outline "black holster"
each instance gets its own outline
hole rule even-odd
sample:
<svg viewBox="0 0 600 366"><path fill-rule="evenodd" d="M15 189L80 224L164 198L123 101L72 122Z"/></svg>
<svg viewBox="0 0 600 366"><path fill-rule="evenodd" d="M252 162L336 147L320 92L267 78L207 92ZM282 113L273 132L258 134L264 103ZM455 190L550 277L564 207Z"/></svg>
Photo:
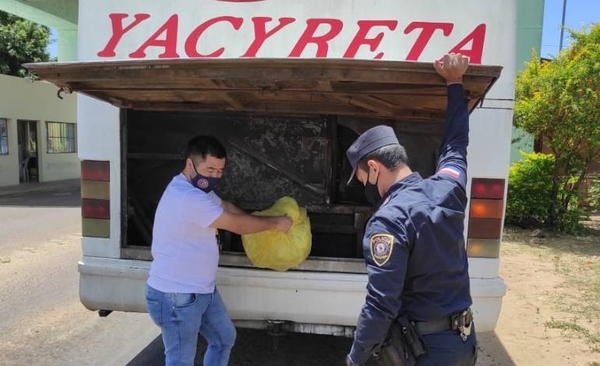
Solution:
<svg viewBox="0 0 600 366"><path fill-rule="evenodd" d="M381 366L413 366L416 364L418 357L424 354L428 351L428 347L422 338L418 333L413 323L404 315L395 320L390 327L386 340L375 350L374 355Z"/></svg>

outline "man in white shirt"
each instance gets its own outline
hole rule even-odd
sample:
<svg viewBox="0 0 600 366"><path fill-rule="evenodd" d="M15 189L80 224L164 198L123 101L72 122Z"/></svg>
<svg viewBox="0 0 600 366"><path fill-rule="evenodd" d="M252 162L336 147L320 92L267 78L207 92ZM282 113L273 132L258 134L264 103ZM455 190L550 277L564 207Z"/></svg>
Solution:
<svg viewBox="0 0 600 366"><path fill-rule="evenodd" d="M164 191L156 211L153 230L152 253L153 257L146 289L147 308L152 320L161 328L167 366L194 366L198 333L207 339L208 347L204 357L204 366L224 366L228 364L231 349L235 342L236 331L215 285L215 280L219 258L219 251L216 236L219 228L243 235L274 229L286 232L292 224L291 219L285 216L275 217L260 217L247 214L229 202L222 201L213 190L223 173L226 161L226 150L218 140L209 136L197 136L190 140L187 147L185 165L181 174L175 176Z"/></svg>

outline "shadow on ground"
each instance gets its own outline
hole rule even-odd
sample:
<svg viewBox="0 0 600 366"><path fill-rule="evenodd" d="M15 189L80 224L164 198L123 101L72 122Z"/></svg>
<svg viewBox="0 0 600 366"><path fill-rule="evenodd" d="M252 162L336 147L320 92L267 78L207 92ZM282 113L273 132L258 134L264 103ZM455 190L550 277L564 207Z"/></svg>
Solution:
<svg viewBox="0 0 600 366"><path fill-rule="evenodd" d="M265 331L260 330L238 329L238 337L230 359L229 366L277 366L284 365L288 366L325 365L343 365L347 353L351 344L351 340L346 338L328 336L301 334L287 334L277 338L269 336ZM165 366L162 341L159 336L131 361L127 366ZM206 348L205 342L202 338L199 342L195 365L202 365L202 357Z"/></svg>
<svg viewBox="0 0 600 366"><path fill-rule="evenodd" d="M237 341L232 353L229 366L307 366L325 366L344 365L345 356L349 350L352 343L351 339L339 337L302 334L288 334L275 340L264 331L258 330L239 329ZM480 348L478 366L515 366L515 364L507 353L500 341L494 333L482 333L478 335ZM162 341L159 336L126 365L129 366L165 366ZM202 366L202 357L206 348L205 340L200 340L196 357L195 366ZM377 365L372 362L368 365Z"/></svg>
<svg viewBox="0 0 600 366"><path fill-rule="evenodd" d="M512 359L508 353L500 340L497 336L495 332L478 333L478 339L479 349L477 366L516 366L516 363Z"/></svg>
<svg viewBox="0 0 600 366"><path fill-rule="evenodd" d="M77 188L76 189L68 190L48 192L38 192L26 193L5 197L0 197L0 207L80 207L81 203L80 192Z"/></svg>

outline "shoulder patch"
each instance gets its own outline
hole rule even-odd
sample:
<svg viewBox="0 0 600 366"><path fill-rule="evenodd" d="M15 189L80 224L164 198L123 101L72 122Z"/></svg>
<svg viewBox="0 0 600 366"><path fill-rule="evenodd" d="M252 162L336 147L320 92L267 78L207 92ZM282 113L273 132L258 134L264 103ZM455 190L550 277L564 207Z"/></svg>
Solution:
<svg viewBox="0 0 600 366"><path fill-rule="evenodd" d="M375 263L380 267L387 263L392 253L394 241L393 235L389 234L375 234L370 237L370 249L372 257Z"/></svg>
<svg viewBox="0 0 600 366"><path fill-rule="evenodd" d="M461 173L460 172L459 170L452 167L446 166L438 171L439 174L443 174L448 175L456 179L457 178L459 177Z"/></svg>

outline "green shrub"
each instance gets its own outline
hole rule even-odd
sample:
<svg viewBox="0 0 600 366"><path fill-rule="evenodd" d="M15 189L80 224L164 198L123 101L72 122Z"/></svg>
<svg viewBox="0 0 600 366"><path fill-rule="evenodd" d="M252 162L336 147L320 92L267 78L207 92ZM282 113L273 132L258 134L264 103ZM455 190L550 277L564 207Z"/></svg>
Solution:
<svg viewBox="0 0 600 366"><path fill-rule="evenodd" d="M509 223L527 227L544 224L548 216L548 210L551 204L552 171L554 164L554 156L547 154L530 153L530 154L523 153L523 160L516 162L510 167L509 174L506 220Z"/></svg>
<svg viewBox="0 0 600 366"><path fill-rule="evenodd" d="M542 227L550 225L549 213L552 203L552 177L555 161L554 156L550 154L532 153L523 153L523 160L517 162L511 166L509 173L508 191L506 215L506 222L523 227ZM575 234L581 231L581 221L585 215L584 211L580 209L577 203L576 194L569 203L566 212L557 211L559 214L556 221L556 227L551 228L560 232ZM566 195L564 188L560 187L557 199L559 201ZM558 201L553 204L559 205Z"/></svg>
<svg viewBox="0 0 600 366"><path fill-rule="evenodd" d="M555 229L559 232L569 234L578 235L583 233L584 226L581 223L581 221L589 219L587 212L575 204L570 204L568 210L563 214L558 217L557 227Z"/></svg>
<svg viewBox="0 0 600 366"><path fill-rule="evenodd" d="M600 210L600 177L597 177L593 182L589 190L589 199L590 205L593 209Z"/></svg>

